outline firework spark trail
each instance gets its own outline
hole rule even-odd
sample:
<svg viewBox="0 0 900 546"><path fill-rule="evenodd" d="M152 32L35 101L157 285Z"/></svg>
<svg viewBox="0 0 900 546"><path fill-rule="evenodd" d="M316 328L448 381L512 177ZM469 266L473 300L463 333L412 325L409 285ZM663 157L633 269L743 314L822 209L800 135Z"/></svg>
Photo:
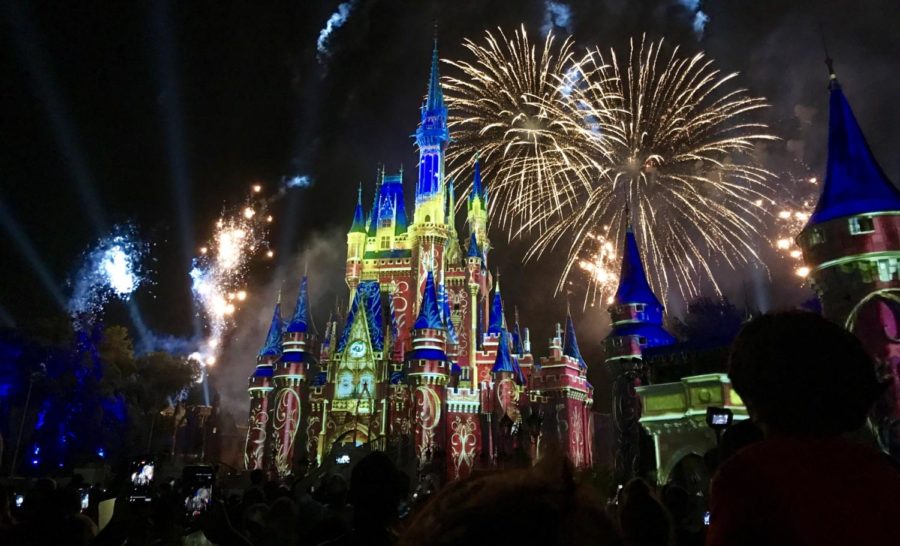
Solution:
<svg viewBox="0 0 900 546"><path fill-rule="evenodd" d="M560 78L575 61L571 39L559 43L550 32L540 48L530 42L523 27L509 37L500 29L496 35L487 31L484 45L467 39L463 44L475 60L449 62L462 76L446 78L445 85L451 116L449 125L455 140L448 159L448 175L455 180L470 180L471 158L480 154L484 178L490 181L490 212L511 235L544 228L556 219L546 214L548 208L558 211L573 207L581 187L590 187L592 177L601 176L604 170L600 163L607 154L603 148L604 142L573 128L568 119L551 116L545 106L564 100L570 89L560 86ZM535 219L535 222L519 222L525 218Z"/></svg>
<svg viewBox="0 0 900 546"><path fill-rule="evenodd" d="M252 188L253 195L243 207L226 211L215 224L210 243L200 248L200 255L195 260L190 272L193 296L200 305L206 323L207 337L201 348L189 357L207 366L214 365L218 356L224 335L233 325L234 314L248 297L245 282L249 267L253 259L264 250L267 257L273 257L273 252L269 250L266 238L268 224L273 220L267 213L267 201L258 197L263 188L255 184Z"/></svg>
<svg viewBox="0 0 900 546"><path fill-rule="evenodd" d="M482 150L483 165L501 225L512 238L535 230L537 238L525 258L536 258L561 243L568 244L568 257L557 288L563 289L576 265L582 270L596 271L598 240L621 243L626 204L630 204L637 236L646 262L652 264L651 283L664 299L673 287L685 298L698 293L700 283L707 281L718 291L712 263L720 262L732 268L758 260L757 243L765 211L754 203L769 196L771 174L755 165L751 155L757 142L774 139L765 126L748 118L757 110L766 107L765 101L728 86L737 74L722 75L703 54L681 56L677 47L664 54L664 42L635 41L621 63L616 52L588 51L580 60L573 57L567 40L557 51L549 34L541 57L519 52L534 52L523 30L501 46L489 32L483 45L465 42L477 63L451 62L465 78L446 80L458 149L450 161L450 172L460 179L474 151ZM585 297L608 299L611 283L593 274ZM522 119L538 121L530 126L523 127Z"/></svg>
<svg viewBox="0 0 900 546"><path fill-rule="evenodd" d="M142 262L148 252L148 245L137 237L135 228L131 225L114 226L112 234L101 239L91 248L84 253L82 263L72 283L73 291L68 303L68 311L77 323L91 323L110 299L128 300L145 280Z"/></svg>
<svg viewBox="0 0 900 546"><path fill-rule="evenodd" d="M773 200L757 200L756 205L766 210L768 214L774 218L772 226L774 232L770 240L771 246L784 258L790 260L793 273L800 278L808 277L809 269L803 261L802 251L796 243L795 239L806 225L814 209L819 193L818 179L814 177L797 177L789 173L780 177L786 190L777 203Z"/></svg>

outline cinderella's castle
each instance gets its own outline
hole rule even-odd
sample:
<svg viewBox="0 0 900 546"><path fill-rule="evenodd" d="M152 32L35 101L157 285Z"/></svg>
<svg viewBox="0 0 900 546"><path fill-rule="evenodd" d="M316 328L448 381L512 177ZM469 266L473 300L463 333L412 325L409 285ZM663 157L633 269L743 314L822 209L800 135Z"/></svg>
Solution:
<svg viewBox="0 0 900 546"><path fill-rule="evenodd" d="M415 137L420 156L411 223L406 211L403 174L381 174L370 213L364 211L360 190L347 240L346 278L351 303L345 319L330 319L320 343L313 339L308 327L307 278L303 279L295 311L286 323L277 304L269 331L250 382L250 422L245 453L245 467L273 469L283 476L291 472L292 462L303 457L321 464L344 446L366 444L405 457L450 479L466 476L475 468L502 465L514 459L536 459L551 451L565 455L578 467L592 465L593 424L591 411L593 390L586 378L587 366L580 354L571 317L566 317L564 329L558 324L547 357L534 361L528 329L507 320L498 276L492 276L489 263L488 196L475 159L473 187L467 203L465 245L456 227L454 187L445 177L445 152L450 139L435 47L427 93Z"/></svg>

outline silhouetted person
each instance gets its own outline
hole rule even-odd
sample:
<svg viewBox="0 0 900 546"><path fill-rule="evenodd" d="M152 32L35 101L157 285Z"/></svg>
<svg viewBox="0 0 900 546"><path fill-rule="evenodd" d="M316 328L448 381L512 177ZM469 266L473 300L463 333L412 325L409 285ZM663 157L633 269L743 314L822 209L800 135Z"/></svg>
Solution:
<svg viewBox="0 0 900 546"><path fill-rule="evenodd" d="M687 490L679 485L670 482L661 491L661 501L670 514L674 530L676 546L698 546L703 544L704 540L702 513L706 507L701 509L700 502L701 497L689 494Z"/></svg>
<svg viewBox="0 0 900 546"><path fill-rule="evenodd" d="M851 441L843 436L862 426L869 410L885 387L877 381L874 365L858 339L841 327L809 312L789 312L759 316L744 327L732 346L729 373L734 387L746 404L751 417L765 434L765 439L740 450L720 466L711 486L711 524L707 537L707 546L756 544L827 545L894 544L900 535L900 477L885 455L870 446Z"/></svg>
<svg viewBox="0 0 900 546"><path fill-rule="evenodd" d="M672 525L667 511L661 503L653 496L647 483L639 478L634 478L628 482L622 490L618 515L624 546L666 546L672 543Z"/></svg>
<svg viewBox="0 0 900 546"><path fill-rule="evenodd" d="M578 544L601 546L621 544L615 526L605 512L601 501L589 486L575 484L569 463L543 463L533 469L509 471L497 474L478 476L450 483L433 498L415 518L401 538L401 545L468 546L475 544L508 545L539 544L543 546L557 546Z"/></svg>
<svg viewBox="0 0 900 546"><path fill-rule="evenodd" d="M352 529L347 535L327 544L337 546L386 546L397 542L390 528L396 519L400 502L407 496L407 482L387 455L380 451L375 451L367 455L356 464L351 473L349 493L350 503L353 507Z"/></svg>

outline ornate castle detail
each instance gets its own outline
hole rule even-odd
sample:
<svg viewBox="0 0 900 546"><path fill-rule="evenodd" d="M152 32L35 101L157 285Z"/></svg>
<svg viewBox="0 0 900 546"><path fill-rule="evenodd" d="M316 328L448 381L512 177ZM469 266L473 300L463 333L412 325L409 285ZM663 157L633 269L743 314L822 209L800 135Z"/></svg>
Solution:
<svg viewBox="0 0 900 546"><path fill-rule="evenodd" d="M417 470L455 479L467 476L473 469L537 459L554 449L580 467L592 465L593 425L591 410L593 390L586 378L587 367L579 352L571 317L552 343L550 357L534 362L528 329L519 326L518 316L509 327L499 286L489 270L488 200L476 157L472 190L466 205L467 245L462 244L456 227L454 185L444 177L444 155L450 139L435 47L427 92L416 136L419 158L412 223L407 217L402 174L379 173L373 205L367 215L360 190L347 240L345 276L351 302L345 318L329 318L320 344L308 331L307 281L304 277L293 318L285 327L278 306L250 383L251 406L246 455L246 468L265 468L289 475L293 461L305 457L323 466L336 448L366 444L416 464Z"/></svg>

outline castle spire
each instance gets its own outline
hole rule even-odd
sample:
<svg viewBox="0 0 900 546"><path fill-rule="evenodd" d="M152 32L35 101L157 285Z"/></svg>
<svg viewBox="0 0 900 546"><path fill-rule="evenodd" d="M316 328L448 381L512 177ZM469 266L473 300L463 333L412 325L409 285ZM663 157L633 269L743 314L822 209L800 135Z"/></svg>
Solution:
<svg viewBox="0 0 900 546"><path fill-rule="evenodd" d="M424 108L425 110L436 111L442 109L446 109L443 96L442 89L440 83L439 67L438 44L437 36L435 33L432 59L427 96Z"/></svg>
<svg viewBox="0 0 900 546"><path fill-rule="evenodd" d="M490 320L488 332L490 334L499 334L504 328L503 306L500 288L500 276L498 271L496 282L495 280L495 289L490 314Z"/></svg>
<svg viewBox="0 0 900 546"><path fill-rule="evenodd" d="M808 222L807 227L838 218L867 213L887 211L900 211L900 192L888 178L876 161L836 77L831 59L828 59L830 100L829 106L828 156L826 174L819 201Z"/></svg>
<svg viewBox="0 0 900 546"><path fill-rule="evenodd" d="M569 310L567 310L565 336L563 349L563 353L578 362L581 368L586 368L587 366L582 356L578 345L573 321Z"/></svg>
<svg viewBox="0 0 900 546"><path fill-rule="evenodd" d="M419 314L414 325L414 329L444 329L437 297L433 272L430 269L427 273L423 296L420 307Z"/></svg>
<svg viewBox="0 0 900 546"><path fill-rule="evenodd" d="M305 273L301 280L300 291L296 303L295 310L290 322L285 331L291 333L298 332L307 332L309 319L308 302L308 280Z"/></svg>
<svg viewBox="0 0 900 546"><path fill-rule="evenodd" d="M474 168L473 184L469 199L470 203L477 198L481 199L481 204L484 205L485 203L484 191L483 186L478 151L475 155Z"/></svg>
<svg viewBox="0 0 900 546"><path fill-rule="evenodd" d="M615 304L643 304L661 307L660 303L650 286L645 272L640 253L632 227L629 212L626 206L626 228L621 271L618 288L615 295Z"/></svg>
<svg viewBox="0 0 900 546"><path fill-rule="evenodd" d="M358 198L353 218L353 222L350 231L352 233L366 233L365 220L362 205L362 184L360 183L358 191Z"/></svg>
<svg viewBox="0 0 900 546"><path fill-rule="evenodd" d="M273 315L265 342L258 354L259 357L281 356L282 352L282 340L283 320L281 314L280 291L279 292L279 297L274 309Z"/></svg>

